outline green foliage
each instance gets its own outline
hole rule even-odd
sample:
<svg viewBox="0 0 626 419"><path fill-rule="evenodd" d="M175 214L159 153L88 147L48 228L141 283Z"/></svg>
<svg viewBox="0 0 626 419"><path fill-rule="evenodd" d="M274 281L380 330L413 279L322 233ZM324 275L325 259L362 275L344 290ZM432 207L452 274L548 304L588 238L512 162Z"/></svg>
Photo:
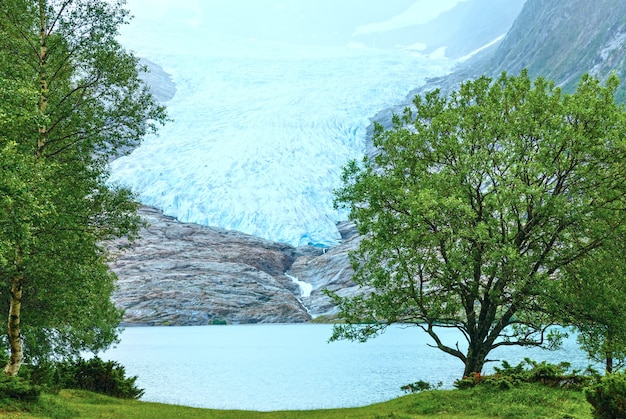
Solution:
<svg viewBox="0 0 626 419"><path fill-rule="evenodd" d="M81 358L58 361L45 361L34 365L25 363L20 370L20 379L25 382L31 383L49 393L57 393L62 389L75 389L86 390L119 398L140 398L145 391L136 386L137 376L127 377L124 366L114 361L105 361L98 357L94 357L87 360Z"/></svg>
<svg viewBox="0 0 626 419"><path fill-rule="evenodd" d="M577 339L580 345L594 361L604 364L607 372L619 370L626 364L626 305L626 260L626 243L623 239L625 233L620 233L609 245L594 252L588 258L573 264L567 268L568 276L556 287L550 293L558 303L564 324L572 324L578 331Z"/></svg>
<svg viewBox="0 0 626 419"><path fill-rule="evenodd" d="M587 400L593 407L594 418L603 419L626 418L626 373L614 373L606 375L594 384L585 389L584 393Z"/></svg>
<svg viewBox="0 0 626 419"><path fill-rule="evenodd" d="M421 380L414 383L406 384L408 385L401 386L401 390L405 391L407 393L416 393L424 391L428 391L436 389L441 388L443 382L440 382L435 386L428 382Z"/></svg>
<svg viewBox="0 0 626 419"><path fill-rule="evenodd" d="M108 268L109 250L103 243L107 240L125 236L134 240L142 223L136 212L138 205L129 189L108 185L108 161L137 145L146 134L153 133L166 119L164 107L157 105L139 76L138 60L117 42L118 28L128 20L128 11L123 8L124 1L86 0L7 0L0 2L0 295L9 296L13 284L22 291L18 339L13 338L12 353L18 353L13 347L23 342L25 355L30 362L39 363L49 359L75 358L83 351L98 352L115 342L122 313L110 302L116 278ZM8 313L9 305L18 301L3 297L0 301L0 313ZM5 345L8 338L4 332L0 338Z"/></svg>
<svg viewBox="0 0 626 419"><path fill-rule="evenodd" d="M47 393L57 393L61 389L60 384L62 382L59 372L60 374L59 368L57 368L58 362L45 361L35 365L29 364L23 364L21 368L19 377L35 385L39 386ZM7 362L4 359L3 362Z"/></svg>
<svg viewBox="0 0 626 419"><path fill-rule="evenodd" d="M525 357L525 360L514 366L510 365L507 361L502 361L502 368L494 367L494 374L488 375L483 375L474 372L467 376L455 381L454 386L459 389L466 389L481 385L504 390L510 389L523 383L539 384L551 387L555 387L581 389L590 383L595 376L591 370L585 374L581 374L577 371L570 371L570 364L566 362L555 364L547 363L546 361L538 362Z"/></svg>
<svg viewBox="0 0 626 419"><path fill-rule="evenodd" d="M27 381L19 377L9 377L0 373L0 399L8 398L11 399L15 399L23 401L36 401L40 395L42 390L40 386L34 385Z"/></svg>
<svg viewBox="0 0 626 419"><path fill-rule="evenodd" d="M548 340L551 325L563 319L552 291L573 274L566 268L589 257L598 249L618 241L626 223L626 112L614 102L614 93L619 81L613 76L603 85L591 76L582 77L575 93L567 95L543 77L532 81L524 70L519 76L503 75L496 80L484 77L461 84L459 90L446 97L436 91L415 98L414 106L395 118L392 130L376 126L373 142L380 152L376 157L348 163L343 172L344 186L337 191L337 205L347 207L363 239L358 250L351 254L355 274L353 279L368 292L363 295L345 298L329 293L339 305L339 317L346 322L336 327L332 339L366 340L382 332L391 323L413 324L426 330L436 347L464 362L464 376L481 371L490 351L503 345L544 346L558 342ZM456 327L467 341L466 351L455 341L444 342L438 330Z"/></svg>
<svg viewBox="0 0 626 419"><path fill-rule="evenodd" d="M114 361L104 361L97 356L88 360L80 359L76 361L68 361L60 363L56 366L58 372L56 375L60 380L58 387L65 388L86 390L119 398L139 399L143 395L144 390L137 388L136 383L137 376L126 377L125 367Z"/></svg>

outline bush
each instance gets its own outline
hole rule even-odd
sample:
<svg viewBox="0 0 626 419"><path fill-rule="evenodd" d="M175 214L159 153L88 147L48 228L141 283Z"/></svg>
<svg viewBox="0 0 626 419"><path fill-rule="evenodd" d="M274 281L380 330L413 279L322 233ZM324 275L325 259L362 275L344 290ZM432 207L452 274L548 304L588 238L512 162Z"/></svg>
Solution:
<svg viewBox="0 0 626 419"><path fill-rule="evenodd" d="M592 378L589 374L581 375L578 371L568 372L571 364L564 362L557 364L550 364L543 361L540 363L527 358L516 366L511 365L506 361L502 361L502 368L494 367L494 375L483 375L475 373L454 382L454 386L459 389L471 388L477 385L483 385L503 389L508 389L521 383L539 383L547 386L573 388L580 389L591 382Z"/></svg>
<svg viewBox="0 0 626 419"><path fill-rule="evenodd" d="M76 389L82 389L120 398L139 398L143 395L144 390L137 388L135 384L137 377L126 377L125 367L114 361L104 361L97 356L88 360L83 359L60 361L48 361L35 364L24 364L20 370L20 376L23 382L28 382L38 385L35 387L50 393L57 393L61 388Z"/></svg>
<svg viewBox="0 0 626 419"><path fill-rule="evenodd" d="M440 382L435 386L425 381L421 380L414 383L406 384L408 385L401 386L401 390L405 391L407 393L416 393L424 391L428 391L436 389L441 387L443 383Z"/></svg>
<svg viewBox="0 0 626 419"><path fill-rule="evenodd" d="M23 379L39 386L47 393L57 393L60 389L60 385L61 379L59 375L59 370L57 367L58 363L46 361L47 362L42 362L35 365L29 364L23 364L18 375Z"/></svg>
<svg viewBox="0 0 626 419"><path fill-rule="evenodd" d="M470 373L470 376L464 376L461 380L457 380L452 384L458 389L464 389L471 388L479 384L483 383L485 377L478 373Z"/></svg>
<svg viewBox="0 0 626 419"><path fill-rule="evenodd" d="M16 399L24 401L33 401L37 400L42 390L40 386L34 385L19 377L10 377L0 373L0 398L7 398Z"/></svg>
<svg viewBox="0 0 626 419"><path fill-rule="evenodd" d="M114 361L104 361L97 356L88 360L80 359L76 361L71 361L60 363L57 367L60 387L67 388L87 390L119 398L138 399L143 395L144 390L136 387L135 383L137 376L126 377L125 368L120 364Z"/></svg>
<svg viewBox="0 0 626 419"><path fill-rule="evenodd" d="M594 418L603 419L607 419L626 418L626 373L617 372L608 374L584 390L586 399L593 407L593 412Z"/></svg>

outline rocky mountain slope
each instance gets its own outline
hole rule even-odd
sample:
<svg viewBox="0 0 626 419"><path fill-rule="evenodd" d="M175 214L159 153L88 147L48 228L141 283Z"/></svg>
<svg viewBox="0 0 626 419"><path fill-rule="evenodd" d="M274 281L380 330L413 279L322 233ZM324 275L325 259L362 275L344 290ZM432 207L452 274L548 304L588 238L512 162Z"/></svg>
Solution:
<svg viewBox="0 0 626 419"><path fill-rule="evenodd" d="M526 0L508 0L504 1L482 0L466 0L457 4L428 22L400 27L395 29L382 32L362 33L356 36L356 40L370 46L393 48L399 46L399 40L413 39L416 44L412 45L402 45L406 48L417 49L423 54L444 53L448 58L458 59L466 56L506 34L514 20L518 15Z"/></svg>
<svg viewBox="0 0 626 419"><path fill-rule="evenodd" d="M141 58L139 64L144 66L146 71L140 73L141 78L149 87L154 97L161 102L166 102L173 98L176 93L176 85L172 80L171 76L155 63L145 58Z"/></svg>
<svg viewBox="0 0 626 419"><path fill-rule="evenodd" d="M148 225L141 232L141 239L131 245L124 241L109 244L115 257L110 266L118 276L118 288L113 297L116 304L125 310L124 324L129 325L189 325L253 323L281 323L304 322L321 315L333 315L334 309L329 298L321 292L323 288L334 289L343 295L354 294L358 290L350 281L351 272L347 258L347 249L353 246L357 240L354 229L347 223L341 230L345 238L345 243L326 252L314 247L295 247L262 239L234 231L180 222L152 208L142 207L139 212ZM294 278L312 285L304 294Z"/></svg>
<svg viewBox="0 0 626 419"><path fill-rule="evenodd" d="M528 68L531 77L543 76L564 87L566 91L574 90L582 74L587 72L603 80L614 70L621 80L626 76L626 3L622 0L570 0L566 1L552 0L528 0L519 16L491 59L486 64L484 70L493 74L498 74L502 71L517 73L523 68ZM622 86L620 97L624 99L626 86Z"/></svg>
<svg viewBox="0 0 626 419"><path fill-rule="evenodd" d="M503 39L459 65L451 75L429 79L427 83L410 92L405 101L392 108L382 110L371 119L389 128L393 113L401 114L405 107L410 106L415 95L438 89L445 93L455 90L463 81L485 75L496 78L504 71L511 74L517 74L526 67L531 77L542 76L552 80L566 92L573 92L581 76L586 72L604 81L613 71L623 81L616 94L616 99L622 103L626 102L626 3L622 0L597 0L592 2L584 0L526 0L520 13ZM370 144L369 154L375 153Z"/></svg>
<svg viewBox="0 0 626 419"><path fill-rule="evenodd" d="M319 316L332 316L336 309L322 291L325 287L345 295L354 295L360 289L350 280L352 273L347 254L360 243L354 228L349 222L339 227L344 242L326 251L308 247L295 248L288 245L270 242L240 233L178 222L150 208L143 208L141 212L150 225L142 232L142 239L129 248L119 252L111 267L119 276L119 289L113 297L117 305L126 309L125 323L149 325L162 324L180 325L221 323L282 322L303 322ZM398 107L382 111L372 119L387 125L393 112L401 112L414 95L437 88L447 91L456 88L461 81L484 74L496 77L502 71L516 73L526 66L532 76L544 75L568 90L573 90L580 75L587 72L604 79L613 70L623 79L626 75L626 3L622 0L527 0L520 14L505 38L498 44L467 61L448 77L435 79L411 93ZM165 98L174 92L165 74L157 72L160 95ZM626 86L622 86L617 99L626 100ZM301 288L294 279L310 285Z"/></svg>

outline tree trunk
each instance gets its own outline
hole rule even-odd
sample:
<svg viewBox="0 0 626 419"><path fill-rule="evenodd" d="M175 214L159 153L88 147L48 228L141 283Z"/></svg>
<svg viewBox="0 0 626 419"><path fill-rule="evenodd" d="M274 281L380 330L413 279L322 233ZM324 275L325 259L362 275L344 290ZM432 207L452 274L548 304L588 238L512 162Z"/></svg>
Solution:
<svg viewBox="0 0 626 419"><path fill-rule="evenodd" d="M39 72L40 94L39 103L38 107L41 115L45 115L47 110L48 98L48 84L46 72L47 62L47 42L45 1L41 0L39 2L40 20L40 41L38 57L39 61ZM41 155L45 146L46 146L47 128L43 122L39 129L39 135L37 149L37 156Z"/></svg>
<svg viewBox="0 0 626 419"><path fill-rule="evenodd" d="M605 354L606 358L606 373L610 374L611 373L613 372L613 356L611 351L609 351Z"/></svg>
<svg viewBox="0 0 626 419"><path fill-rule="evenodd" d="M10 306L8 320L8 336L10 347L10 358L4 370L4 374L11 376L17 376L23 360L23 348L20 330L20 325L22 290L23 277L19 275L14 277L12 281Z"/></svg>
<svg viewBox="0 0 626 419"><path fill-rule="evenodd" d="M469 377L473 373L480 374L485 363L486 355L487 355L483 348L479 345L470 345L465 362L465 367L463 377Z"/></svg>

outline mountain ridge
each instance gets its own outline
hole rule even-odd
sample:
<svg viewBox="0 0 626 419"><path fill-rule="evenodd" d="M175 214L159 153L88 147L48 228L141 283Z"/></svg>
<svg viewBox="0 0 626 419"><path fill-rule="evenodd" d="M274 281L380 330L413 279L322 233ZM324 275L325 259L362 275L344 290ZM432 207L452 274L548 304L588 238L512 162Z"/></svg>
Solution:
<svg viewBox="0 0 626 419"><path fill-rule="evenodd" d="M333 316L336 310L321 290L328 288L343 295L355 295L360 289L351 281L352 271L347 254L360 243L353 224L345 223L340 226L342 242L326 251L262 241L251 236L181 223L150 208L142 208L142 216L152 224L144 233L144 237L110 264L119 277L119 288L113 298L117 305L126 309L125 324L153 325L158 324L185 325L190 324L276 322L302 322L318 316ZM573 91L579 76L586 72L603 79L613 71L622 79L626 76L626 2L611 0L585 1L527 0L506 36L498 43L466 61L448 76L436 78L410 92L405 101L392 108L383 110L371 119L388 127L393 113L399 113L410 104L414 96L436 88L448 93L463 81L485 75L496 77L503 71L515 74L525 67L533 77L541 75L551 78L566 91ZM313 285L311 295L304 297L290 276ZM621 85L617 99L624 102L626 86ZM373 153L370 128L369 154Z"/></svg>
<svg viewBox="0 0 626 419"><path fill-rule="evenodd" d="M626 17L626 2L619 0L599 0L592 2L581 0L570 0L563 2L552 0L528 0L507 35L485 67L483 71L496 75L503 71L518 73L525 67L532 78L540 76L553 80L567 92L572 92L576 87L581 76L587 72L603 81L614 71L621 80L626 77ZM626 86L622 85L617 94L618 99L622 101L626 98Z"/></svg>
<svg viewBox="0 0 626 419"><path fill-rule="evenodd" d="M448 75L428 79L426 83L414 89L396 106L381 110L371 119L372 123L368 128L368 154L375 154L371 141L374 121L389 129L393 113L401 114L406 107L411 107L414 97L436 89L445 94L457 88L462 82L485 75L496 79L502 72L517 74L523 69L527 69L532 79L541 76L552 80L568 94L574 91L581 76L587 73L604 81L614 71L622 82L616 93L616 101L626 103L626 2L619 0L599 0L592 2L584 0L570 0L563 2L556 0L527 0L504 38L459 65Z"/></svg>

